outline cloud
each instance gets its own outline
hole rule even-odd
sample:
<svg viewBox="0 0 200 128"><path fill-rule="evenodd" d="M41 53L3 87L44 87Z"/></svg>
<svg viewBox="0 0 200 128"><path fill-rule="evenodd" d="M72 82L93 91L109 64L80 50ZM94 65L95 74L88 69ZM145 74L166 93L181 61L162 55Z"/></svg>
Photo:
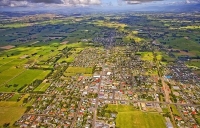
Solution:
<svg viewBox="0 0 200 128"><path fill-rule="evenodd" d="M101 0L0 0L0 6L9 6L13 7L18 6L29 6L35 4L54 4L66 6L70 6L83 5L97 5L101 4Z"/></svg>
<svg viewBox="0 0 200 128"><path fill-rule="evenodd" d="M162 1L164 0L122 0L124 1L128 4L139 4L149 2Z"/></svg>
<svg viewBox="0 0 200 128"><path fill-rule="evenodd" d="M190 4L191 3L200 3L200 0L186 0L186 3Z"/></svg>

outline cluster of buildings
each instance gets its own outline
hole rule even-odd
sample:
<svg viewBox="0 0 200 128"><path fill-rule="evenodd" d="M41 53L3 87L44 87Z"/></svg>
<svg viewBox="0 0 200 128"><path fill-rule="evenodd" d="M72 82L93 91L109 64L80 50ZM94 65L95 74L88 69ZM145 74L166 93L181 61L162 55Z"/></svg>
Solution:
<svg viewBox="0 0 200 128"><path fill-rule="evenodd" d="M15 124L16 126L25 127L38 127L42 126L47 127L59 127L80 128L78 127L91 128L93 127L98 128L107 128L116 127L116 123L117 113L115 112L106 110L108 104L132 105L136 109L146 112L151 111L166 115L166 127L173 128L173 119L177 126L183 127L186 126L195 126L199 127L197 121L199 110L198 106L192 106L193 102L188 98L192 98L198 102L199 97L196 86L190 85L173 83L173 74L168 74L163 78L159 78L158 74L149 75L152 73L145 73L150 70L152 71L157 70L152 62L141 61L140 56L133 58L124 54L124 49L120 51L117 47L112 50L98 51L100 49L87 49L82 51L72 65L80 67L95 66L101 70L96 71L92 76L84 76L84 74L77 74L72 76L68 76L66 80L58 80L53 82L49 87L44 94L35 94L29 96L28 101L34 100L33 104L27 111ZM163 86L164 82L160 79L163 79L171 85L169 88L169 102L165 101L167 97ZM178 115L168 108L172 103L180 114ZM172 101L172 94L176 96L177 102ZM168 111L172 113L172 115L168 115L163 109L168 109ZM97 55L99 51L103 55ZM90 53L94 54L92 57ZM180 69L175 69L181 71Z"/></svg>

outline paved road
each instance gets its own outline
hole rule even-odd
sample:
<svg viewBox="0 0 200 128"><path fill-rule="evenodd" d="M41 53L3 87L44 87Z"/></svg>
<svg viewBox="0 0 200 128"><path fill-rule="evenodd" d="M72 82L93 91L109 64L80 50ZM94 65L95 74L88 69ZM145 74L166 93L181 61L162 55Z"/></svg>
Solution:
<svg viewBox="0 0 200 128"><path fill-rule="evenodd" d="M95 128L95 124L97 117L97 112L99 100L100 88L102 80L103 70L104 72L104 66L102 66L102 71L100 77L100 81L98 87L98 97L96 99L95 108L93 117L92 128Z"/></svg>
<svg viewBox="0 0 200 128"><path fill-rule="evenodd" d="M104 101L108 100L106 101L115 101L113 102L119 101L123 101L131 103L135 102L133 103L156 103L170 105L170 104L174 105L185 106L200 107L200 105L190 104L175 103L166 102L152 101L137 100L120 100L114 99L116 100L108 99L99 99Z"/></svg>

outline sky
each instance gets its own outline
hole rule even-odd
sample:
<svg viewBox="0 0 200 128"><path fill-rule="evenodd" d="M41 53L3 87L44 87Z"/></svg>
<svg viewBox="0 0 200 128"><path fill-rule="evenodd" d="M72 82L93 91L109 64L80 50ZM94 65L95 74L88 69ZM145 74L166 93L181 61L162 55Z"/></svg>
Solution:
<svg viewBox="0 0 200 128"><path fill-rule="evenodd" d="M129 6L138 7L158 6L170 5L174 5L189 4L200 3L200 0L0 0L0 11L6 8L14 8L12 9L19 8L31 8L37 10L37 8L50 8L71 7L96 7L119 8L123 7L125 8Z"/></svg>

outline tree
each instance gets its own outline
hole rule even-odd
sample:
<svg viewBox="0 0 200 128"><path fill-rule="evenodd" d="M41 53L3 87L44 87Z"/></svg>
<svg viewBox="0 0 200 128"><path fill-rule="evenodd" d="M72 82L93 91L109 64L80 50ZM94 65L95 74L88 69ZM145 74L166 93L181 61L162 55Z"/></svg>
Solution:
<svg viewBox="0 0 200 128"><path fill-rule="evenodd" d="M11 124L9 123L4 123L3 126L5 128L6 128Z"/></svg>

